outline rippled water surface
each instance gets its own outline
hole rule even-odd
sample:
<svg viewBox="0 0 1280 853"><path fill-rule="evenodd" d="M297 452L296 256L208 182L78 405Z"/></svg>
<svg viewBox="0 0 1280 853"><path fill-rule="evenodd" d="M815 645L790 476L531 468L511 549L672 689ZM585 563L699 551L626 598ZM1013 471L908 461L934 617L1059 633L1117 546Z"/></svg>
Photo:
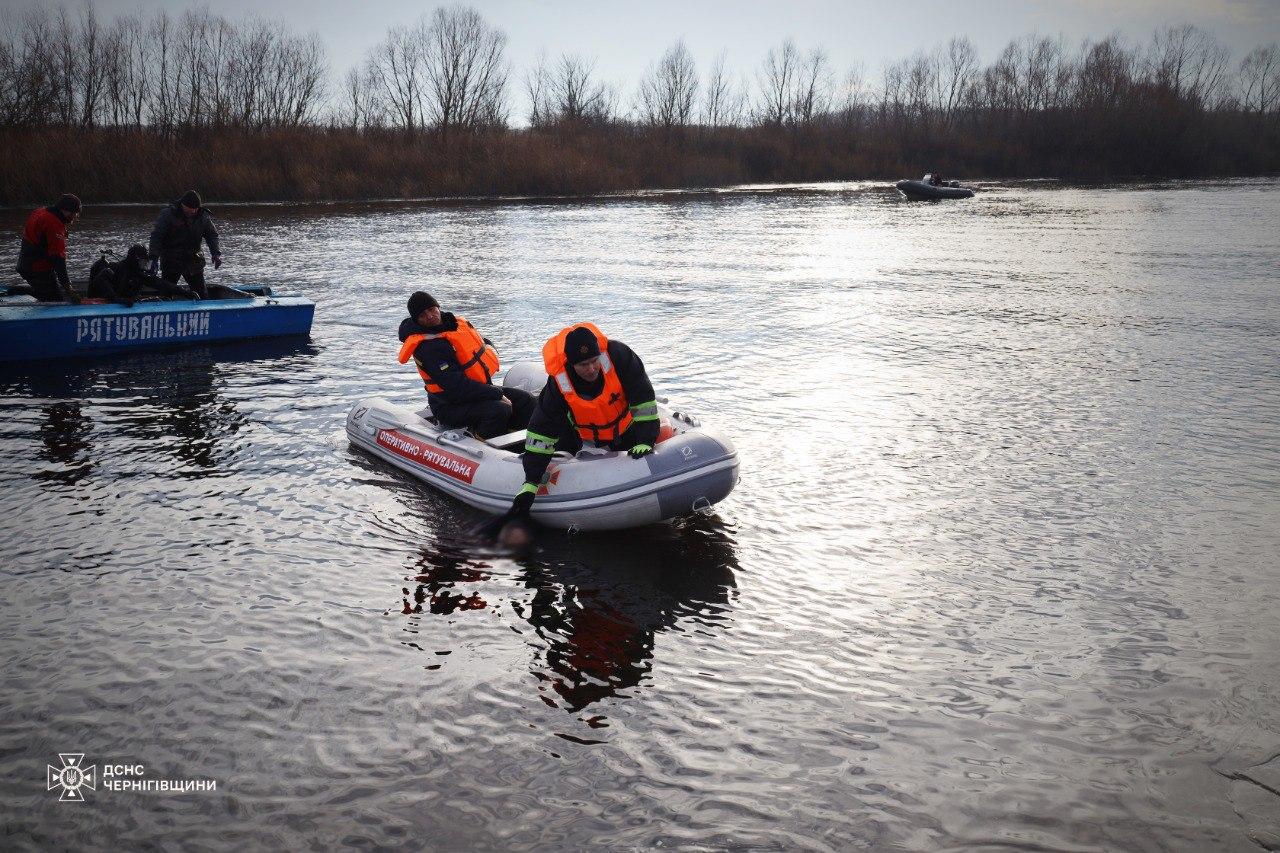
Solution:
<svg viewBox="0 0 1280 853"><path fill-rule="evenodd" d="M829 185L543 203L216 207L228 261L222 281L263 282L317 301L311 342L210 347L0 372L0 709L0 847L316 847L846 849L850 848L1257 849L1280 842L1280 184L1244 182L1113 188L991 184L969 203L913 205L874 185ZM529 557L508 556L466 535L476 512L347 447L342 420L352 401L375 392L406 403L422 399L417 376L394 361L406 294L422 286L478 325L510 359L531 358L564 322L590 318L640 352L660 393L729 432L741 453L742 482L711 518L614 534L548 535ZM216 793L90 791L85 803L59 803L44 774L60 752L85 753L86 762L144 764L148 779L216 779ZM87 266L91 246L145 239L154 209L91 207L73 236L73 267ZM2 210L0 227L14 235L26 211ZM17 240L5 241L0 262L10 269Z"/></svg>

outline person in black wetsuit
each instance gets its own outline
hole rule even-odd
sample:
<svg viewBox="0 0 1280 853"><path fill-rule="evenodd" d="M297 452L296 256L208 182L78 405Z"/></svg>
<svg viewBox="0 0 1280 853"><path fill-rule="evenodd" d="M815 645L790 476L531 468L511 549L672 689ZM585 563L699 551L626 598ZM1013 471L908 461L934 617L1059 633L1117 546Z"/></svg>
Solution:
<svg viewBox="0 0 1280 853"><path fill-rule="evenodd" d="M194 299L199 298L190 289L166 281L148 271L148 252L146 247L135 244L128 250L124 259L111 263L101 259L94 264L91 273L89 295L130 307L138 300L143 290L149 287L166 297L182 299Z"/></svg>
<svg viewBox="0 0 1280 853"><path fill-rule="evenodd" d="M441 310L438 302L428 292L416 291L408 300L409 316L402 320L398 334L402 344L398 361L406 363L412 358L425 385L432 412L443 426L469 429L480 438L490 438L525 428L535 405L533 395L519 389L496 386L490 381L500 366L496 348L463 317Z"/></svg>

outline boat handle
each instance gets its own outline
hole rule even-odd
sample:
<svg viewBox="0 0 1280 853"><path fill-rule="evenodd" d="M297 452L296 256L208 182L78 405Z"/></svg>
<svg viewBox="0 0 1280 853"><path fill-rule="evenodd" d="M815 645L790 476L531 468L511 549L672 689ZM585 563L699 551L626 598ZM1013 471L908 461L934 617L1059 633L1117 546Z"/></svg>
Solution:
<svg viewBox="0 0 1280 853"><path fill-rule="evenodd" d="M692 504L692 511L701 515L710 515L712 511L712 505L708 498L702 496L695 499Z"/></svg>
<svg viewBox="0 0 1280 853"><path fill-rule="evenodd" d="M462 452L477 458L482 458L484 455L484 451L478 448L474 448L458 441L448 433L442 433L434 438L440 444L456 448Z"/></svg>

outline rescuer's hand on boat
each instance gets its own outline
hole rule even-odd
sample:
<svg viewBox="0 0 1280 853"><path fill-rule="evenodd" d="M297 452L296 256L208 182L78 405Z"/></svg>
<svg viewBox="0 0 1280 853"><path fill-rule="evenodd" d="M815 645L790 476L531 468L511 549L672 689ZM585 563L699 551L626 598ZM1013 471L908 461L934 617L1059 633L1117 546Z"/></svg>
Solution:
<svg viewBox="0 0 1280 853"><path fill-rule="evenodd" d="M642 443L634 445L628 452L632 458L639 458L652 453L654 449L652 445Z"/></svg>
<svg viewBox="0 0 1280 853"><path fill-rule="evenodd" d="M530 483L525 483L514 499L512 505L509 515L514 516L520 514L527 513L530 509L535 499L538 489L537 485Z"/></svg>

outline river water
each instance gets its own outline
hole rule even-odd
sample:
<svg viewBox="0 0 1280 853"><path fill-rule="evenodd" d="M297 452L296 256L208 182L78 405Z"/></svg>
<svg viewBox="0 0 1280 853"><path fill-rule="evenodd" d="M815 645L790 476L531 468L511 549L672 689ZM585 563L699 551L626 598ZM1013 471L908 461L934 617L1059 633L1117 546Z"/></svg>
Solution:
<svg viewBox="0 0 1280 853"><path fill-rule="evenodd" d="M1260 849L1280 841L1280 184L1271 181L1081 188L1050 183L992 184L967 203L906 203L880 184L834 184L543 202L215 207L228 262L215 281L264 283L317 301L312 341L212 347L0 372L0 654L0 801L5 849L67 847L558 849ZM659 393L729 433L741 453L741 484L711 517L615 534L546 535L533 554L518 558L468 536L476 512L347 447L342 420L356 398L422 399L417 376L394 360L405 297L417 287L474 321L510 360L536 357L545 338L570 320L591 319L642 355ZM60 803L45 778L60 753L84 753L86 764L140 766L147 780L215 780L215 792L89 790L83 803ZM72 236L72 267L88 266L92 247L144 240L155 209L91 206ZM3 233L16 233L26 211L0 210Z"/></svg>

